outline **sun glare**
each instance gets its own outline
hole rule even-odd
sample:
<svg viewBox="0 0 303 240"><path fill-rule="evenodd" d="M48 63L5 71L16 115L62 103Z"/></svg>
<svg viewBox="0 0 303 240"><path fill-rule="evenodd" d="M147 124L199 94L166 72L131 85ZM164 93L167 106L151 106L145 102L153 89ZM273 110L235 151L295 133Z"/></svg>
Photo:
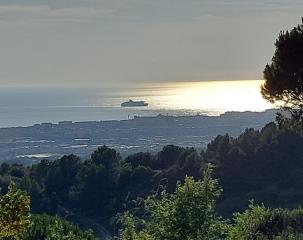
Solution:
<svg viewBox="0 0 303 240"><path fill-rule="evenodd" d="M209 110L213 110L221 112L228 111L262 111L273 107L274 106L262 98L260 91L261 80L248 80L244 81L221 81L199 82L175 83L170 83L160 87L158 94L155 94L150 100L153 106L164 107L178 109Z"/></svg>

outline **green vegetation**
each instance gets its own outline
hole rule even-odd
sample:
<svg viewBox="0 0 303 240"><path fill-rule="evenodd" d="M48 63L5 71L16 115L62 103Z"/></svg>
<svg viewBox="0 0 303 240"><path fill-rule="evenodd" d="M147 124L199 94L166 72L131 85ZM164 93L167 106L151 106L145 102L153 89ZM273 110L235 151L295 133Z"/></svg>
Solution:
<svg viewBox="0 0 303 240"><path fill-rule="evenodd" d="M278 103L283 111L288 114L278 114L277 121L280 127L295 130L303 134L303 78L303 64L302 60L303 56L303 25L299 24L290 31L281 31L279 36L275 43L276 49L275 53L270 64L267 64L264 70L264 76L265 82L261 89L262 94L264 98L273 103Z"/></svg>
<svg viewBox="0 0 303 240"><path fill-rule="evenodd" d="M175 193L170 195L165 190L161 194L160 199L149 197L146 201L146 211L149 218L145 221L140 221L144 223L142 228L137 234L132 215L127 214L122 217L124 229L120 234L120 240L137 239L146 239L169 240L177 240L206 239L204 240L221 239L227 234L227 225L219 218L215 215L215 202L221 191L216 180L211 179L212 168L208 167L205 172L203 181L199 180L194 182L194 178L186 177L183 184L178 183Z"/></svg>
<svg viewBox="0 0 303 240"><path fill-rule="evenodd" d="M14 184L10 184L7 193L4 195L0 196L0 239L7 240L15 240L19 239L26 240L44 239L51 240L89 240L93 239L93 235L91 231L83 231L72 224L57 217L53 217L46 215L30 215L30 198L25 192L18 189Z"/></svg>
<svg viewBox="0 0 303 240"><path fill-rule="evenodd" d="M267 208L262 205L256 205L251 203L248 209L242 213L238 213L234 214L232 223L219 218L215 213L215 203L221 191L216 181L211 178L212 169L208 167L205 172L203 181L195 181L187 176L183 184L177 184L176 193L169 195L164 191L158 199L154 199L148 198L145 202L145 209L147 217L140 219L136 218L129 213L125 213L121 218L122 222L122 229L119 235L118 239L123 240L137 240L141 239L152 240L217 240L276 240L299 240L303 238L303 209L299 208L294 210L276 209Z"/></svg>
<svg viewBox="0 0 303 240"><path fill-rule="evenodd" d="M45 239L52 240L90 240L94 239L93 235L91 231L83 231L74 225L58 217L54 217L46 215L33 215L30 220L31 224L27 228L21 238L23 240Z"/></svg>
<svg viewBox="0 0 303 240"><path fill-rule="evenodd" d="M264 207L263 205L259 206L251 204L248 210L241 214L239 213L235 214L235 223L232 227L230 231L230 239L240 239L247 240L251 239L262 240L266 240L270 239L279 240L303 239L303 229L302 225L303 217L303 209L300 208L292 210L278 209L272 209Z"/></svg>
<svg viewBox="0 0 303 240"><path fill-rule="evenodd" d="M17 239L21 236L23 232L30 222L29 220L30 216L30 207L29 209L30 202L29 198L26 193L18 189L12 184L9 187L8 192L4 195L0 196L0 238L6 239Z"/></svg>
<svg viewBox="0 0 303 240"><path fill-rule="evenodd" d="M302 60L303 56L303 25L301 24L291 30L292 31L281 31L279 36L275 43L276 49L274 56L273 56L271 64L266 65L264 72L265 83L262 87L262 93L264 98L272 102L281 101L287 107L295 108L297 107L302 108L303 104L303 64Z"/></svg>
<svg viewBox="0 0 303 240"><path fill-rule="evenodd" d="M129 212L124 213L120 218L121 222L121 228L118 239L121 240L163 240L215 240L219 239L224 240L282 240L302 239L303 235L303 209L299 208L292 210L267 208L262 205L250 204L248 209L241 213L234 214L233 221L225 220L217 215L216 210L216 203L222 191L219 186L218 181L212 178L213 167L207 163L203 176L203 180L195 180L191 177L185 177L183 183L177 182L175 193L169 194L164 189L161 193L150 196L144 200L144 214L140 216L135 216ZM1 197L4 199L14 199L14 201L6 201L5 208L10 209L27 209L12 213L13 216L18 216L17 220L18 225L13 221L7 221L5 225L7 235L1 235L0 239L10 240L19 239L29 240L38 239L61 240L61 239L72 240L80 239L83 240L90 240L95 239L91 231L82 231L77 227L70 223L57 217L53 217L46 215L34 215L29 218L29 199L24 192L11 185L7 194ZM18 229L18 231L8 231L8 229ZM18 204L22 202L26 202L23 204Z"/></svg>

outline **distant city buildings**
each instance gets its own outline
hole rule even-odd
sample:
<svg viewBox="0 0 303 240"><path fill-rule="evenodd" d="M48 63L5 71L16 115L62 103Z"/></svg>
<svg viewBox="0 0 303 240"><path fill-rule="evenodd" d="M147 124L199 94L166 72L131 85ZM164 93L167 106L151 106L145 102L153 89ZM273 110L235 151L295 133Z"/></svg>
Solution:
<svg viewBox="0 0 303 240"><path fill-rule="evenodd" d="M49 159L54 159L66 154L75 154L85 158L89 156L98 146L106 145L116 149L124 155L141 151L158 151L164 146L170 144L178 145L188 147L204 148L213 138L219 134L239 135L246 128L254 128L258 129L274 119L275 113L274 109L259 113L253 112L229 112L219 116L205 116L201 115L193 116L171 116L159 115L155 117L144 117L134 116L134 119L124 120L76 122L68 121L62 121L57 124L49 123L36 124L32 126L26 127L0 128L0 162L21 162L30 164L44 158Z"/></svg>

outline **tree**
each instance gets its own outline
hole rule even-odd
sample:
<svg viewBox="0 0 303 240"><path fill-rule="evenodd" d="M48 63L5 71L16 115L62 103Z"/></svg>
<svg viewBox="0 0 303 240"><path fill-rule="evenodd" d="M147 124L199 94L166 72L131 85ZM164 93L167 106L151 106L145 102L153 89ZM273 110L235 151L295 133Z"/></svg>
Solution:
<svg viewBox="0 0 303 240"><path fill-rule="evenodd" d="M262 85L261 90L263 97L271 102L282 102L285 107L300 109L303 107L303 60L303 25L301 24L289 31L281 31L275 44L276 50L272 59L272 63L266 65L264 72L265 83Z"/></svg>
<svg viewBox="0 0 303 240"><path fill-rule="evenodd" d="M134 216L128 213L126 213L121 217L121 221L123 229L123 230L120 234L119 239L122 240L157 240L153 237L148 233L144 231L137 232L135 223Z"/></svg>
<svg viewBox="0 0 303 240"><path fill-rule="evenodd" d="M234 223L229 232L228 240L239 240L237 239L246 240L296 240L303 239L303 230L302 226L303 214L303 208L298 208L293 210L283 209L278 208L274 209L268 208L263 205L256 205L251 203L248 209L242 213L238 213L234 214Z"/></svg>
<svg viewBox="0 0 303 240"><path fill-rule="evenodd" d="M196 181L191 177L186 177L183 184L179 183L177 185L175 194L170 195L165 191L162 192L160 199L151 197L146 200L146 210L149 216L141 230L137 231L134 219L129 215L123 217L126 224L120 234L120 240L128 240L138 239L137 237L142 235L146 239L169 240L191 240L195 239L204 240L221 239L227 234L227 228L225 224L215 213L215 203L220 194L221 190L218 185L217 180L212 179L212 167L208 166L205 171L203 180Z"/></svg>
<svg viewBox="0 0 303 240"><path fill-rule="evenodd" d="M121 157L119 153L117 153L117 151L113 149L111 149L105 146L101 146L103 147L100 147L95 151L92 153L91 158L94 163L98 165L102 164L106 169L112 169L121 159Z"/></svg>
<svg viewBox="0 0 303 240"><path fill-rule="evenodd" d="M261 92L264 98L273 103L278 103L281 107L283 111L289 114L284 114L278 113L276 120L281 129L291 129L301 133L303 133L303 129L302 125L303 119L303 44L303 23L292 29L291 31L281 31L278 38L275 43L276 49L271 63L266 65L264 72L265 83L261 87Z"/></svg>
<svg viewBox="0 0 303 240"><path fill-rule="evenodd" d="M24 240L42 239L55 240L91 240L95 239L93 235L91 230L84 231L80 229L76 226L71 223L64 220L60 218L46 215L33 215L30 220L31 220L31 224L28 226L21 239Z"/></svg>
<svg viewBox="0 0 303 240"><path fill-rule="evenodd" d="M30 222L30 198L26 194L26 193L18 189L12 183L9 187L7 194L0 196L0 238L18 239L25 229Z"/></svg>
<svg viewBox="0 0 303 240"><path fill-rule="evenodd" d="M270 210L264 207L263 205L259 206L255 205L252 202L249 207L245 212L241 213L235 213L234 216L235 224L233 228L231 228L229 235L229 239L232 240L242 239L243 240L259 240L263 239L265 240L264 235L259 231L260 225L261 225L267 220L269 215L270 215Z"/></svg>

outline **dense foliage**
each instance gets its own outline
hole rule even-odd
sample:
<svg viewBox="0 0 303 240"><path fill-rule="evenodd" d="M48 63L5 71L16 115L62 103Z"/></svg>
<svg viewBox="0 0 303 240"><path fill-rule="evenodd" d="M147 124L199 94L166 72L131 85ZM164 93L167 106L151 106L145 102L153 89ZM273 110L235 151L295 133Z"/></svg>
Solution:
<svg viewBox="0 0 303 240"><path fill-rule="evenodd" d="M252 202L248 209L242 213L235 213L233 219L233 223L224 220L215 214L215 206L216 200L220 192L217 182L211 178L211 169L209 166L205 172L203 181L195 181L187 176L183 184L178 183L176 189L175 193L170 195L163 191L160 197L151 199L149 197L145 202L145 211L147 216L143 219L137 218L129 213L125 213L122 217L122 227L118 239L121 240L138 240L142 239L149 240L226 240L296 240L303 239L303 210L300 208L292 210L267 208L262 205L256 205Z"/></svg>
<svg viewBox="0 0 303 240"><path fill-rule="evenodd" d="M277 122L280 128L288 128L299 132L303 135L303 64L302 60L303 56L303 24L299 24L290 31L281 31L279 36L275 43L276 49L271 63L266 65L264 72L265 83L261 86L261 92L264 98L273 103L278 103L283 111L277 115Z"/></svg>
<svg viewBox="0 0 303 240"><path fill-rule="evenodd" d="M137 232L134 224L134 220L131 215L126 214L122 219L123 220L124 228L120 234L120 240L137 239L172 240L190 240L194 239L201 240L214 240L226 238L227 233L227 224L215 215L215 202L221 191L216 180L211 179L212 168L208 167L205 172L204 179L196 181L192 178L186 177L183 184L178 183L174 194L168 194L165 190L161 194L160 199L153 197L148 198L145 202L145 212L149 215L141 228L141 230Z"/></svg>
<svg viewBox="0 0 303 240"><path fill-rule="evenodd" d="M58 217L54 217L46 215L33 215L30 219L30 225L26 229L26 230L20 239L25 240L45 239L50 240L93 240L94 238L92 232L88 231L83 231L74 225Z"/></svg>
<svg viewBox="0 0 303 240"><path fill-rule="evenodd" d="M19 239L26 240L38 240L42 239L51 240L90 240L94 239L91 231L83 231L72 224L58 217L53 217L46 215L30 215L30 197L24 192L17 188L14 184L10 184L7 193L0 196L0 239L5 240L15 240Z"/></svg>
<svg viewBox="0 0 303 240"><path fill-rule="evenodd" d="M234 218L235 224L231 226L229 234L229 239L236 240L236 239L251 240L267 240L271 239L276 240L296 240L303 239L303 209L301 208L296 209L292 210L282 209L272 209L264 207L264 205L257 205L251 204L245 212L241 213L236 213Z"/></svg>
<svg viewBox="0 0 303 240"><path fill-rule="evenodd" d="M144 200L144 216L135 217L129 212L124 213L121 218L122 226L118 239L125 240L214 240L294 240L303 238L303 212L302 208L291 210L283 209L279 208L273 209L251 203L248 208L242 213L235 213L232 222L225 220L217 215L216 210L216 203L222 191L217 181L212 178L213 167L207 163L203 176L203 180L195 180L191 177L185 177L184 181L177 183L175 192L171 194L164 190L161 193L150 196ZM29 198L25 193L17 189L14 185L10 185L7 194L1 196L1 234L0 239L10 240L17 239L30 240L37 239L60 240L64 239L69 240L88 240L97 239L93 235L91 231L84 231L72 224L58 217L53 217L46 215L34 215L30 217L29 212ZM10 219L4 222L3 219ZM9 212L11 216L7 214Z"/></svg>
<svg viewBox="0 0 303 240"><path fill-rule="evenodd" d="M21 188L26 190L31 196L31 205L33 213L40 213L45 212L51 214L59 214L69 219L80 221L88 216L91 218L98 217L97 222L108 223L110 218L118 212L122 212L133 205L131 201L140 197L144 197L157 190L160 183L165 185L170 184L173 190L177 180L183 179L186 174L193 175L197 177L201 177L201 161L199 153L193 149L185 149L173 146L166 146L159 154L155 155L148 153L139 153L128 157L122 160L120 156L115 150L104 147L100 148L92 154L92 158L87 160L81 160L76 156L73 155L65 156L58 160L52 162L44 160L37 164L30 167L25 167L21 165L14 165L2 164L0 168L0 182L4 192L9 181L13 179ZM180 161L180 166L175 166L177 159Z"/></svg>
<svg viewBox="0 0 303 240"><path fill-rule="evenodd" d="M9 187L8 192L4 195L0 196L0 239L18 239L29 224L30 222L29 217L30 219L30 200L26 193L18 189L12 184Z"/></svg>
<svg viewBox="0 0 303 240"><path fill-rule="evenodd" d="M204 161L211 162L217 166L215 174L219 178L224 191L222 198L220 200L218 207L219 212L227 216L238 210L244 210L247 206L248 200L253 199L259 203L264 203L269 206L293 208L299 205L303 202L303 193L301 189L303 186L302 178L303 170L303 150L301 146L303 145L303 138L296 132L277 128L276 124L272 123L266 126L260 131L256 131L252 129L248 129L242 134L236 138L229 137L228 135L216 137L209 145L203 156Z"/></svg>
<svg viewBox="0 0 303 240"><path fill-rule="evenodd" d="M281 32L275 44L276 50L271 64L266 65L264 72L265 83L262 87L262 93L265 98L272 102L281 101L287 106L303 108L303 64L302 60L303 56L303 25L301 24L291 30L292 31Z"/></svg>

